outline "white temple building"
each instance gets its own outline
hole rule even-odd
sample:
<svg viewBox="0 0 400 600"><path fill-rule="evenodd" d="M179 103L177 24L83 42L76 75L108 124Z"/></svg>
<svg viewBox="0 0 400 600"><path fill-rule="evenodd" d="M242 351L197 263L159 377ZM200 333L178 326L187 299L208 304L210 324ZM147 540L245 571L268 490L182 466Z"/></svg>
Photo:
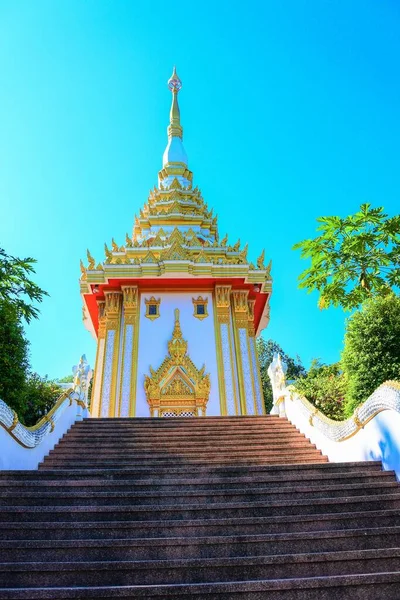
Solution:
<svg viewBox="0 0 400 600"><path fill-rule="evenodd" d="M181 82L175 70L168 83L172 96L168 138L157 186L150 193L148 200L135 219L132 236L127 235L125 244L119 245L113 239L111 249L105 245L105 260L97 264L88 250L88 266L81 265L82 273L80 283L86 326L97 339L97 352L90 414L95 417L241 415L265 414L255 339L269 322L269 300L272 288L271 263L266 267L263 252L255 265L247 260L247 245L242 248L239 240L232 245L218 235L217 219L204 201L198 188L193 186L193 177L183 145L178 98Z"/></svg>

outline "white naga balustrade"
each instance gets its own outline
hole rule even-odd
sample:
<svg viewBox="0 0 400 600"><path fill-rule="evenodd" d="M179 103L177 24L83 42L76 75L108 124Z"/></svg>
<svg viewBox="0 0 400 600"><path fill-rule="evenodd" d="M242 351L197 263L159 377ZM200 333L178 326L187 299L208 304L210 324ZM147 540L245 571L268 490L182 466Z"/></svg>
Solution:
<svg viewBox="0 0 400 600"><path fill-rule="evenodd" d="M400 382L388 381L382 384L363 404L358 407L350 418L344 421L335 421L328 418L306 399L298 394L292 386L286 386L285 376L286 368L279 355L276 355L268 370L273 390L273 406L271 413L287 418L293 424L307 437L333 462L346 462L372 460L382 461L384 470L394 470L400 480Z"/></svg>
<svg viewBox="0 0 400 600"><path fill-rule="evenodd" d="M74 422L90 415L87 406L89 384L92 376L92 371L83 354L78 366L74 367L74 381L69 389L65 390L59 398L53 408L34 427L25 427L18 419L18 415L4 402L0 399L0 470L37 469L39 464Z"/></svg>

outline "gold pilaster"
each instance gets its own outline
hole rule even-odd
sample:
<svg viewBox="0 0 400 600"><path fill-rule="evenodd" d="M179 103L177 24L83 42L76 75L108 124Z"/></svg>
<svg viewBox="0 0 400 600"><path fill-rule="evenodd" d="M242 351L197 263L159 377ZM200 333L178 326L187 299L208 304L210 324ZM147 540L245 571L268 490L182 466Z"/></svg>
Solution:
<svg viewBox="0 0 400 600"><path fill-rule="evenodd" d="M240 340L240 330L245 330L247 338L248 334L248 290L233 290L232 295L233 321L234 325L234 334L236 353L237 368L239 385L239 391L241 411L243 415L247 414L246 399L246 393L243 368L242 354Z"/></svg>
<svg viewBox="0 0 400 600"><path fill-rule="evenodd" d="M250 355L252 362L252 366L255 377L253 383L254 388L255 392L255 402L256 414L260 414L260 412L257 407L257 397L256 388L257 386L260 392L261 406L261 413L266 415L261 376L258 353L256 342L255 333L254 317L255 299L249 299L248 303L249 313L249 323L248 330L250 349ZM252 348L254 348L254 359L253 354L251 351Z"/></svg>
<svg viewBox="0 0 400 600"><path fill-rule="evenodd" d="M248 333L249 337L255 337L254 315L255 301L256 303L255 299L248 299Z"/></svg>
<svg viewBox="0 0 400 600"><path fill-rule="evenodd" d="M231 327L231 303L230 299L231 289L231 285L216 285L215 290L216 336L219 379L220 387L223 393L220 393L221 401L221 412L223 415L228 414L232 414L232 410L229 410L229 396L232 396L234 408L234 414L240 414L238 401L237 384L233 343Z"/></svg>
<svg viewBox="0 0 400 600"><path fill-rule="evenodd" d="M109 404L108 417L115 417L116 394L118 373L119 351L119 346L121 310L121 303L122 293L119 291L106 291L105 294L106 335L105 344L106 351L105 364L109 355L107 355L109 341L113 332L114 339L112 352L111 375L109 398ZM107 398L102 398L102 402L106 402ZM102 396L104 388L104 375L103 378L103 385ZM106 369L106 363L104 369Z"/></svg>
<svg viewBox="0 0 400 600"><path fill-rule="evenodd" d="M257 390L255 378L259 376L258 369L258 362L254 362L253 358L252 345L254 348L254 355L256 358L255 337L254 314L255 303L255 299L248 299L248 333L247 337L248 349L248 353L252 377L253 400L254 406L254 414L260 414L257 405Z"/></svg>
<svg viewBox="0 0 400 600"><path fill-rule="evenodd" d="M98 338L95 365L92 388L92 394L90 412L93 418L99 416L102 382L103 377L104 357L105 331L105 301L100 300L97 301L98 309Z"/></svg>
<svg viewBox="0 0 400 600"><path fill-rule="evenodd" d="M228 415L227 408L226 393L224 371L224 363L221 338L220 324L225 322L225 309L223 301L223 295L220 286L216 286L213 299L214 317L214 322L216 346L217 365L218 373L220 403L221 415ZM229 301L229 296L230 286L228 286L228 303ZM228 318L229 316L229 304L228 306Z"/></svg>
<svg viewBox="0 0 400 600"><path fill-rule="evenodd" d="M120 382L118 404L118 416L125 416L134 416L136 408L136 391L137 369L138 347L138 327L139 305L138 299L139 295L137 286L122 286L123 300L123 313L124 317L123 324L123 334ZM126 396L129 396L129 404L127 411L125 404L127 400Z"/></svg>

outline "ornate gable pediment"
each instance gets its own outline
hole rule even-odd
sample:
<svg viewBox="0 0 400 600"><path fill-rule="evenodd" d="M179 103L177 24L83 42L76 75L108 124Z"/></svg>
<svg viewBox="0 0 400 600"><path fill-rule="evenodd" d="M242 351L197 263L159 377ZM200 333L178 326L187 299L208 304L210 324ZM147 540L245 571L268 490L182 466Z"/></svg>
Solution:
<svg viewBox="0 0 400 600"><path fill-rule="evenodd" d="M172 337L168 344L169 353L157 371L150 367L150 376L146 375L144 385L147 398L152 416L161 416L165 413L183 414L193 414L193 416L204 416L210 392L210 379L209 374L205 374L205 364L198 370L187 354L188 345L182 336L179 318L179 310L176 308L174 328Z"/></svg>
<svg viewBox="0 0 400 600"><path fill-rule="evenodd" d="M146 255L141 262L143 263L141 264L157 264L158 262L156 256L152 253L154 252L149 251Z"/></svg>
<svg viewBox="0 0 400 600"><path fill-rule="evenodd" d="M188 260L190 257L188 252L179 242L175 241L170 248L164 251L161 256L162 260Z"/></svg>
<svg viewBox="0 0 400 600"><path fill-rule="evenodd" d="M183 244L185 240L183 235L181 231L176 227L175 227L168 239L168 242L171 246L174 242L178 242L179 244Z"/></svg>

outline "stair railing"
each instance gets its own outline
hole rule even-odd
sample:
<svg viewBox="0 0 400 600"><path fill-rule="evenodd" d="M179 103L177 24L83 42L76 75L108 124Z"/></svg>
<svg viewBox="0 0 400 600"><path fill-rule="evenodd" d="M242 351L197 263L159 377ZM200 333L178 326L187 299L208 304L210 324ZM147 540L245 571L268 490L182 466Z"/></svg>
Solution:
<svg viewBox="0 0 400 600"><path fill-rule="evenodd" d="M19 444L25 448L33 449L40 445L47 436L54 431L56 424L69 406L76 405L76 420L80 419L88 414L88 393L92 372L85 355L82 355L78 365L73 368L74 376L74 380L70 388L64 391L57 400L52 409L33 426L27 427L20 422L17 413L8 406L4 401L0 400L0 424Z"/></svg>
<svg viewBox="0 0 400 600"><path fill-rule="evenodd" d="M296 391L293 385L286 385L286 366L279 355L275 355L268 371L273 391L273 406L270 414L286 417L324 453L333 461L374 460L381 460L385 469L395 470L400 479L400 381L387 381L380 385L363 404L357 407L352 416L342 421L336 421L329 418L320 411L303 396Z"/></svg>

